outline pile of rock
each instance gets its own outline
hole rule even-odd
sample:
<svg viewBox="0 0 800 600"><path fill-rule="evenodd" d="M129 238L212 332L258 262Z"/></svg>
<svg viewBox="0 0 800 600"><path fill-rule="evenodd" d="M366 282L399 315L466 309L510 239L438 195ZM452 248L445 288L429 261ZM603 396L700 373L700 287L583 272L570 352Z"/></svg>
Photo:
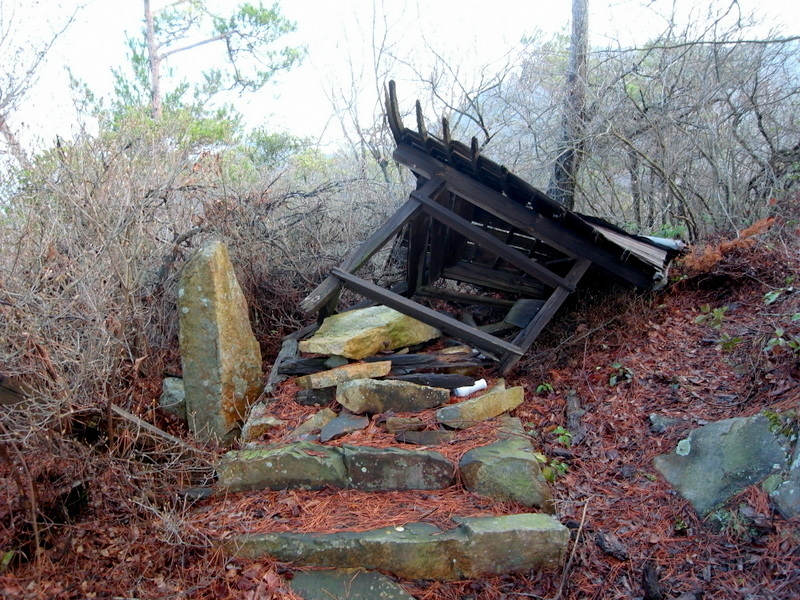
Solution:
<svg viewBox="0 0 800 600"><path fill-rule="evenodd" d="M506 387L502 379L486 392L454 402L453 387L475 382L472 377L418 375L397 378L392 360L381 360L382 354L422 344L440 336L440 331L386 307L369 307L328 318L312 338L299 343L299 351L325 356L329 368L297 377L297 402L320 408L287 434L289 425L271 413L271 399L255 403L262 390L261 358L247 318L247 309L223 244L214 243L201 250L184 268L179 293L183 379L166 379L161 406L186 418L197 437L231 444L238 437L242 449L227 451L216 466L220 489L224 491L343 488L379 493L396 490L432 490L448 488L460 480L468 490L501 501L513 501L545 512L480 518L460 518L448 532L423 522L357 533L317 534L278 533L230 538L224 546L232 553L252 557L264 555L308 565L380 569L413 579L453 579L556 566L563 562L569 538L568 530L553 517L553 497L529 438L519 421L506 415L524 401L523 387ZM434 446L454 440L460 431L490 419L502 419L496 441L466 452L457 464L435 449L326 444L379 420L385 429L395 434L398 443ZM259 440L278 429L289 442L273 445ZM435 429L414 414L435 409Z"/></svg>

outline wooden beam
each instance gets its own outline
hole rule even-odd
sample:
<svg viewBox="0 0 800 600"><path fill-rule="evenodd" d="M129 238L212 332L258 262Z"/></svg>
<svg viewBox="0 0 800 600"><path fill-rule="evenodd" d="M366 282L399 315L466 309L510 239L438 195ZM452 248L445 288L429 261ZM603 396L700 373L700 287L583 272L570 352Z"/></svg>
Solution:
<svg viewBox="0 0 800 600"><path fill-rule="evenodd" d="M514 344L521 348L523 353L527 351L570 293L567 289L559 287L552 294L525 329L520 332L514 339ZM591 265L591 261L587 259L580 259L573 266L566 278L575 286ZM498 369L501 374L507 374L517 363L522 355L507 353L500 362Z"/></svg>
<svg viewBox="0 0 800 600"><path fill-rule="evenodd" d="M444 278L480 286L496 290L517 293L537 298L542 296L545 288L540 282L527 279L517 273L500 270L495 270L485 266L461 261L443 270Z"/></svg>
<svg viewBox="0 0 800 600"><path fill-rule="evenodd" d="M413 218L420 212L421 208L419 201L409 198L403 206L383 225L378 229L364 242L352 252L339 268L344 271L355 272L362 266L377 252ZM330 275L300 303L300 309L306 312L315 312L329 303L339 292L340 284L338 279ZM434 196L444 185L444 181L436 177L427 183L418 191Z"/></svg>
<svg viewBox="0 0 800 600"><path fill-rule="evenodd" d="M575 288L563 278L555 274L542 265L530 259L520 252L506 245L495 236L476 226L437 203L417 192L412 192L411 197L421 202L424 206L424 210L434 218L456 231L479 246L488 249L494 254L525 273L552 288L563 287L572 292Z"/></svg>
<svg viewBox="0 0 800 600"><path fill-rule="evenodd" d="M347 287L358 293L376 300L387 306L439 329L448 334L459 338L483 350L498 353L503 355L523 353L517 346L468 326L453 318L418 304L404 297L390 292L370 282L361 279L354 275L339 269L333 269L331 273L344 282Z"/></svg>
<svg viewBox="0 0 800 600"><path fill-rule="evenodd" d="M450 302L467 304L472 305L481 305L509 310L514 306L515 301L467 293L441 289L424 286L417 290L416 294L420 296L440 298Z"/></svg>
<svg viewBox="0 0 800 600"><path fill-rule="evenodd" d="M465 174L432 158L423 152L405 145L398 145L392 157L419 175L426 177L439 176L446 180L449 189L470 202L523 231L542 240L554 248L573 258L587 258L608 271L641 288L650 289L653 283L653 274L643 262L641 269L626 263L622 258L623 248L618 254L613 252L609 248L563 224L562 220L547 216L508 198L496 190L484 185ZM578 219L577 215L566 213ZM578 221L588 227L587 223Z"/></svg>

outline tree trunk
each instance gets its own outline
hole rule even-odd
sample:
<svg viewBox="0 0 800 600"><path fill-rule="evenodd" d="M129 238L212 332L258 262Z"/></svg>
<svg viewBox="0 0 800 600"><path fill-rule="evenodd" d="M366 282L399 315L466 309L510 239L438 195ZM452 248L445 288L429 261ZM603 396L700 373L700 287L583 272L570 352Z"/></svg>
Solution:
<svg viewBox="0 0 800 600"><path fill-rule="evenodd" d="M8 146L8 151L16 160L21 167L26 170L30 170L32 165L25 151L8 124L8 123L4 115L0 114L0 133L5 139Z"/></svg>
<svg viewBox="0 0 800 600"><path fill-rule="evenodd" d="M588 43L588 0L572 0L572 32L570 46L570 56L567 76L565 105L562 120L562 132L553 172L548 188L548 194L568 209L574 208L576 182L583 145L583 136L585 121L586 83Z"/></svg>
<svg viewBox="0 0 800 600"><path fill-rule="evenodd" d="M153 16L150 4L150 0L143 0L144 4L144 14L146 26L146 40L148 52L151 91L151 113L154 120L160 120L162 116L162 108L160 86L161 81L160 72L161 57L157 53L158 48L155 41L154 22Z"/></svg>

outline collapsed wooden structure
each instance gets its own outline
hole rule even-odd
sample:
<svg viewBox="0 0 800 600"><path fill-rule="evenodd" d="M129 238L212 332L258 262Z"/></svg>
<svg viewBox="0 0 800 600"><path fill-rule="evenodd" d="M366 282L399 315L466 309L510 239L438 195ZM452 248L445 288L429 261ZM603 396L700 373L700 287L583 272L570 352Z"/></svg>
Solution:
<svg viewBox="0 0 800 600"><path fill-rule="evenodd" d="M629 234L603 220L571 212L516 175L481 154L474 138L469 146L451 138L447 120L443 118L441 139L427 132L419 103L416 111L417 131L405 128L398 107L394 82L390 82L386 103L388 122L397 145L393 158L417 176L417 187L398 211L353 252L300 304L303 310L325 316L335 312L342 285L372 301L414 317L468 343L496 359L499 372L507 373L519 360L590 268L642 289L652 289L664 283L670 261L681 249L680 243ZM404 279L387 290L355 274L380 250L399 240L406 253ZM471 306L490 306L508 311L503 320L478 327L471 319L460 320L414 301L426 297Z"/></svg>

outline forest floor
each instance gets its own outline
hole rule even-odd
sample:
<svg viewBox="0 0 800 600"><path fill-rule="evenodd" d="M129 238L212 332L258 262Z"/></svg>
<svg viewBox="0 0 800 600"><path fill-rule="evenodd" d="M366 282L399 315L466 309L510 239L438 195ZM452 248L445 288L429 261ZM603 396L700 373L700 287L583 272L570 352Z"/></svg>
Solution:
<svg viewBox="0 0 800 600"><path fill-rule="evenodd" d="M573 531L568 558L563 569L446 583L422 581L400 583L419 600L456 600L633 598L778 599L800 598L800 519L786 521L775 512L767 495L754 485L732 501L723 521L702 520L653 468L653 456L671 451L688 431L711 421L755 414L766 408L778 412L800 409L800 351L792 346L800 334L800 276L800 229L795 223L753 230L697 248L674 269L675 282L661 291L643 295L624 292L585 294L562 312L506 381L526 388L526 401L513 413L537 434L534 441L557 474L553 485L558 518ZM198 499L177 493L189 486L210 484L217 448L190 451L180 444L166 448L143 432L118 427L110 443L98 414L76 416L62 434L45 433L4 451L1 475L6 485L0 496L0 597L12 599L110 598L293 599L287 585L296 566L269 561L230 560L214 549L214 542L249 523L269 522L290 530L322 531L344 527L364 529L420 519L442 525L453 515L528 512L527 508L482 500L458 487L444 492L365 494L350 490L311 492L250 492ZM156 409L161 378L131 378L133 412L178 436L186 436L177 423ZM583 407L584 438L567 436L566 398L573 393ZM291 384L286 384L280 402L287 419L304 417L303 409L291 408ZM650 430L651 413L681 420L659 434ZM483 438L479 427L468 441L448 450L453 459ZM372 426L353 442L383 444L379 428Z"/></svg>

